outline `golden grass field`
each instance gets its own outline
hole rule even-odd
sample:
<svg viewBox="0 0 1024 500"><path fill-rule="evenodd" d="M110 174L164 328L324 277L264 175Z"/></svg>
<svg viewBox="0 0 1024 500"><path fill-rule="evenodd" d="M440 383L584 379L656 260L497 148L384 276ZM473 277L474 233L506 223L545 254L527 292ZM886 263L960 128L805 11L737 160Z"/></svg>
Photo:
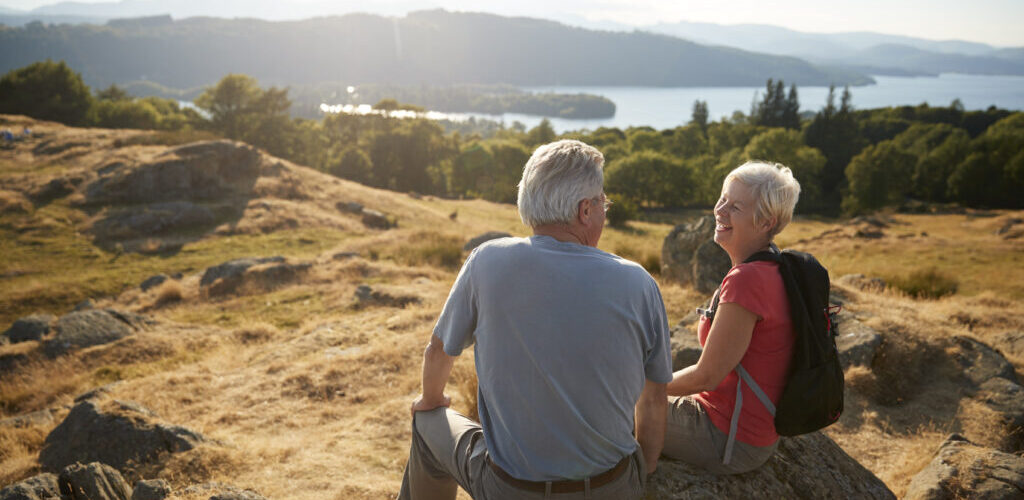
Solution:
<svg viewBox="0 0 1024 500"><path fill-rule="evenodd" d="M127 474L129 481L160 477L177 487L217 480L276 499L387 499L397 492L409 447L409 404L419 389L421 353L464 255L460 247L468 239L491 229L526 236L513 206L479 201L457 201L377 190L288 164L287 170L307 199L297 202L281 196L272 179L259 179L256 197L281 208L274 213L300 221L295 228L262 232L272 222L250 210L231 228L219 228L167 256L103 251L83 231L92 216L74 207L73 197L25 209L18 192L33 182L72 168L89 168L115 155L147 157L166 147L155 143L112 148L111 142L146 134L141 132L65 128L54 124L34 123L40 134L88 143L69 156L36 158L29 146L0 151L0 319L0 331L17 318L36 312L63 315L84 298L153 317L159 324L114 343L88 348L52 361L42 358L0 378L0 419L46 408L57 409L55 421L18 428L0 425L0 488L40 472L36 458L47 433L64 417L75 394L112 382L111 396L138 402L156 412L164 421L192 428L219 442L168 457L161 466L141 466ZM974 212L954 215L882 215L890 220L880 239L857 238L846 221L798 219L778 237L780 245L813 252L835 277L854 272L894 280L916 270L934 268L958 281L958 293L936 300L913 299L897 291L872 292L835 285L849 299L845 310L886 335L886 359L872 372L862 369L848 373L847 413L826 433L900 495L949 431L964 432L976 442L994 438L984 412L958 403L959 388L930 380L944 367L931 362L938 341L965 334L996 346L1007 332L1024 330L1024 238L1006 240L994 233L1008 218L1024 216L1021 212ZM274 255L315 264L301 283L209 300L199 294L198 279L204 268L238 257ZM606 228L600 247L653 266L671 224L634 222L624 229ZM333 207L339 201L355 201L398 217L399 227L388 231L370 230ZM455 409L469 410L475 390L471 352L458 360L449 389ZM671 325L706 299L691 289L660 281ZM361 284L421 300L405 307L356 307L354 291ZM136 285L152 274L180 272L184 277L143 294ZM36 350L38 342L0 345L0 355ZM334 253L356 251L358 258L336 260ZM1021 374L1024 358L1008 356ZM680 222L695 214L679 213Z"/></svg>

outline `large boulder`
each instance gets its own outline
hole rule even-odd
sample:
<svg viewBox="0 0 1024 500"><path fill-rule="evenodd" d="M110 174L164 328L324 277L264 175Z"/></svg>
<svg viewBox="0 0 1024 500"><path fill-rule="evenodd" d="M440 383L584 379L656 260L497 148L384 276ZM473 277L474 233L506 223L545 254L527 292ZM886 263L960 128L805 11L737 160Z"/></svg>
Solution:
<svg viewBox="0 0 1024 500"><path fill-rule="evenodd" d="M1016 452L1024 449L1024 387L1002 377L994 377L981 384L980 389L975 399L999 417L1001 428L1002 442L998 444L1000 448L1006 451Z"/></svg>
<svg viewBox="0 0 1024 500"><path fill-rule="evenodd" d="M64 500L60 492L57 475L50 473L44 473L32 477L25 480L0 489L0 500Z"/></svg>
<svg viewBox="0 0 1024 500"><path fill-rule="evenodd" d="M882 481L848 455L830 439L818 431L807 435L781 439L777 452L765 465L753 471L737 475L725 476L704 473L687 464L667 459L660 460L658 469L648 481L646 497L660 499L775 498L798 499L848 498L871 499L891 499L896 498Z"/></svg>
<svg viewBox="0 0 1024 500"><path fill-rule="evenodd" d="M68 466L60 473L58 481L61 492L67 500L130 500L131 490L119 471L105 464L93 462L86 465L76 463Z"/></svg>
<svg viewBox="0 0 1024 500"><path fill-rule="evenodd" d="M1013 365L999 352L987 345L970 337L956 336L952 340L959 349L954 358L962 369L965 377L975 386L979 386L993 377L1003 378L1016 383L1017 379Z"/></svg>
<svg viewBox="0 0 1024 500"><path fill-rule="evenodd" d="M216 482L210 482L189 486L180 491L180 495L188 498L209 496L209 500L266 500L265 497L251 490L240 489L234 486Z"/></svg>
<svg viewBox="0 0 1024 500"><path fill-rule="evenodd" d="M188 144L170 150L151 163L136 166L120 164L99 170L100 177L86 187L86 201L90 204L134 204L189 200L219 201L238 196L250 196L261 169L261 156L256 149L246 144L225 140Z"/></svg>
<svg viewBox="0 0 1024 500"><path fill-rule="evenodd" d="M661 258L661 276L684 285L690 285L702 293L711 293L720 285L722 280L731 267L731 262L727 253L713 241L715 226L714 217L709 215L689 224L677 225L664 240Z"/></svg>
<svg viewBox="0 0 1024 500"><path fill-rule="evenodd" d="M962 498L969 498L993 500L1024 498L1024 457L978 446L970 442L961 436L953 434L941 445L932 462L913 478L904 498L908 500L952 500Z"/></svg>
<svg viewBox="0 0 1024 500"><path fill-rule="evenodd" d="M203 436L187 428L162 423L152 412L133 403L111 400L101 402L86 400L74 406L67 416L47 437L38 460L45 470L58 471L71 464L78 462L88 463L98 461L121 470L131 462L142 464L155 461L162 453L174 453L190 450L206 440Z"/></svg>
<svg viewBox="0 0 1024 500"><path fill-rule="evenodd" d="M168 234L174 232L207 228L215 224L216 220L214 213L206 207L185 201L172 201L134 207L112 212L93 224L91 231L98 244L109 244L116 241Z"/></svg>
<svg viewBox="0 0 1024 500"><path fill-rule="evenodd" d="M21 318L15 321L8 330L3 333L12 343L16 343L33 340L39 340L50 331L50 326L55 317L46 313L41 315L33 315Z"/></svg>
<svg viewBox="0 0 1024 500"><path fill-rule="evenodd" d="M57 322L55 327L56 335L44 344L44 351L51 356L58 356L71 350L113 342L133 333L151 322L142 316L113 309L96 309L73 312L61 317Z"/></svg>
<svg viewBox="0 0 1024 500"><path fill-rule="evenodd" d="M837 318L837 327L838 335L836 342L841 362L845 368L855 365L870 367L874 359L876 353L882 342L882 336L875 330L865 325L855 318L847 314L840 314Z"/></svg>
<svg viewBox="0 0 1024 500"><path fill-rule="evenodd" d="M171 491L169 485L165 480L159 479L153 480L141 480L137 482L134 489L130 500L163 500L169 496Z"/></svg>
<svg viewBox="0 0 1024 500"><path fill-rule="evenodd" d="M200 280L200 287L202 288L210 286L219 279L238 279L249 268L256 265L268 263L283 263L286 259L281 256L272 256L274 257L254 258L242 258L229 261L207 268L204 272Z"/></svg>
<svg viewBox="0 0 1024 500"><path fill-rule="evenodd" d="M673 372L697 363L702 352L696 330L698 322L698 316L694 311L686 316L674 327L670 330L670 341L672 353L672 358Z"/></svg>
<svg viewBox="0 0 1024 500"><path fill-rule="evenodd" d="M361 220L364 226L374 229L389 229L397 226L397 221L394 217L379 211L365 208L361 212L362 216Z"/></svg>

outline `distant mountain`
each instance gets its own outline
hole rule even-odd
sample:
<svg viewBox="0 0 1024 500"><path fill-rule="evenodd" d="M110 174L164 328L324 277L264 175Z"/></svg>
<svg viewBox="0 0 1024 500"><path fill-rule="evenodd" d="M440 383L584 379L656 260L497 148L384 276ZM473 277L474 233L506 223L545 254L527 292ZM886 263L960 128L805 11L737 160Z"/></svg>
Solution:
<svg viewBox="0 0 1024 500"><path fill-rule="evenodd" d="M979 74L995 74L1024 75L1024 64L1006 64L1006 59L1020 61L1018 49L997 49L987 44L956 40L936 41L904 36L865 32L834 33L830 34L806 33L770 25L721 25L709 23L680 22L646 27L650 31L667 34L703 43L727 46L773 54L796 56L819 64L843 67L880 74L934 74L948 72Z"/></svg>
<svg viewBox="0 0 1024 500"><path fill-rule="evenodd" d="M371 6L356 3L321 0L298 2L283 2L276 0L122 0L115 2L90 3L69 1L42 6L32 10L30 14L39 15L83 16L106 19L149 16L167 14L177 19L196 16L232 18L244 17L271 20L293 20L346 13L357 10L365 10ZM374 12L384 14L400 14L416 8L424 3L411 0L389 0L372 6Z"/></svg>
<svg viewBox="0 0 1024 500"><path fill-rule="evenodd" d="M434 10L415 12L400 18L362 14L284 22L237 19L192 18L176 21L167 16L112 21L105 25L66 25L0 29L0 43L6 50L0 61L0 73L43 59L63 59L80 72L91 86L147 79L175 89L211 84L230 72L247 73L267 84L298 84L327 82L415 84L504 83L511 85L760 86L770 77L801 85L866 84L872 80L854 71L823 69L797 58L759 54L732 48L705 46L668 36L642 32L627 33L588 30L536 19Z"/></svg>

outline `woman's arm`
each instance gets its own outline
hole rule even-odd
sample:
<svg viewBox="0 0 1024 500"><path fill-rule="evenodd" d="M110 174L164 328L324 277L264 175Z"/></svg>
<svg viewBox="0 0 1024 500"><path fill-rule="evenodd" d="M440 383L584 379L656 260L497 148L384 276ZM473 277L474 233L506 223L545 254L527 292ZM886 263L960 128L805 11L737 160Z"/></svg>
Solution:
<svg viewBox="0 0 1024 500"><path fill-rule="evenodd" d="M756 314L735 303L721 303L718 308L703 350L697 363L674 373L672 381L668 383L667 391L669 396L686 396L700 392L713 390L741 361L750 343L754 326L758 318Z"/></svg>

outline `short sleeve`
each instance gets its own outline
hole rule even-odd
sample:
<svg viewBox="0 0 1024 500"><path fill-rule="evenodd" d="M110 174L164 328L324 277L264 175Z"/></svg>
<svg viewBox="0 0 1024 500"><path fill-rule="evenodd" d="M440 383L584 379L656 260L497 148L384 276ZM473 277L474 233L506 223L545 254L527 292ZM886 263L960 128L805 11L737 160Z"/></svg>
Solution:
<svg viewBox="0 0 1024 500"><path fill-rule="evenodd" d="M647 294L649 303L650 317L644 322L649 325L647 333L647 346L644 363L645 378L656 383L667 383L671 381L673 376L672 369L670 341L670 336L664 304L660 291L653 279L650 279L651 293Z"/></svg>
<svg viewBox="0 0 1024 500"><path fill-rule="evenodd" d="M455 281L439 318L432 333L444 343L444 351L450 356L459 356L463 349L473 344L478 310L475 292L472 281L472 267L476 251L475 249L467 259Z"/></svg>
<svg viewBox="0 0 1024 500"><path fill-rule="evenodd" d="M776 267L772 265L741 264L735 267L727 274L722 283L719 299L719 303L735 303L752 312L762 319L770 315L771 311L765 294L767 273L778 273Z"/></svg>

